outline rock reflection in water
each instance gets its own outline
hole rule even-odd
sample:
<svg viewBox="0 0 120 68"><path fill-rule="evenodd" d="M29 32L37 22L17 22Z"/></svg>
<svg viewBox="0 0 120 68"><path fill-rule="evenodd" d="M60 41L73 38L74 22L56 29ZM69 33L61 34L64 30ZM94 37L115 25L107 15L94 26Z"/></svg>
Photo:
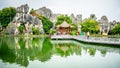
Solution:
<svg viewBox="0 0 120 68"><path fill-rule="evenodd" d="M60 40L61 41L53 40L48 39L50 38L38 37L40 38L36 37L31 38L21 37L0 37L0 59L1 59L3 63L9 62L10 64L15 63L18 65L26 67L28 66L30 61L39 60L40 62L44 62L48 61L53 57L51 56L55 55L67 58L67 57L75 54L76 55L81 56L83 52L89 53L90 56L94 57L96 55L96 51L99 51L102 57L106 57L104 56L108 53L107 52L119 53L120 55L120 48L104 46L96 46L92 45L84 44L74 41L62 40L64 41Z"/></svg>

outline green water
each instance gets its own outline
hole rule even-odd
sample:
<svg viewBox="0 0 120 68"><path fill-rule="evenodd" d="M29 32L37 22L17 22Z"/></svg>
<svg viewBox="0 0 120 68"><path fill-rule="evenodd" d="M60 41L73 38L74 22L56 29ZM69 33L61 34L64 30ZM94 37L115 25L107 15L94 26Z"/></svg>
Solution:
<svg viewBox="0 0 120 68"><path fill-rule="evenodd" d="M97 45L85 44L72 40L51 40L48 38L41 37L39 38L29 38L23 37L25 38L19 37L0 37L0 68L120 68L120 48L118 47L111 47L102 45Z"/></svg>

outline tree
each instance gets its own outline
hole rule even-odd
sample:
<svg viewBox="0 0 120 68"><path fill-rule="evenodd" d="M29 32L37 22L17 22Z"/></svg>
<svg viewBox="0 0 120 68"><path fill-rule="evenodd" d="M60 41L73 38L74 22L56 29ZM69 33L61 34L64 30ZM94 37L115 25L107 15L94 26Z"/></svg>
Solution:
<svg viewBox="0 0 120 68"><path fill-rule="evenodd" d="M35 10L33 8L30 10L30 14L35 13Z"/></svg>
<svg viewBox="0 0 120 68"><path fill-rule="evenodd" d="M38 16L39 19L42 20L43 27L45 34L50 34L50 30L53 26L53 23L47 18L43 16Z"/></svg>
<svg viewBox="0 0 120 68"><path fill-rule="evenodd" d="M57 21L56 25L58 25L62 23L64 22L62 21L65 21L69 23L70 24L72 24L72 21L69 16L65 15L61 15L57 17Z"/></svg>
<svg viewBox="0 0 120 68"><path fill-rule="evenodd" d="M7 7L9 8L4 8L1 10L0 11L0 20L3 27L5 27L11 22L9 21L13 21L12 20L16 14L16 9L13 7Z"/></svg>
<svg viewBox="0 0 120 68"><path fill-rule="evenodd" d="M21 24L18 28L18 29L22 35L24 29L25 29L24 25Z"/></svg>
<svg viewBox="0 0 120 68"><path fill-rule="evenodd" d="M112 34L120 34L120 23L116 25L112 30Z"/></svg>
<svg viewBox="0 0 120 68"><path fill-rule="evenodd" d="M82 28L80 29L84 32L97 33L99 32L99 27L98 22L92 19L85 19L81 24Z"/></svg>

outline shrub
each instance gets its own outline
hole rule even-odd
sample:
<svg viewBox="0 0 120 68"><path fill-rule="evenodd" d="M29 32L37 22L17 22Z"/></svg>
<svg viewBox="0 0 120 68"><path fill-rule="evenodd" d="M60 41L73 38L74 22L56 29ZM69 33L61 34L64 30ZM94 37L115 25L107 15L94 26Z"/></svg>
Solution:
<svg viewBox="0 0 120 68"><path fill-rule="evenodd" d="M77 31L73 30L75 31L71 31L70 34L71 35L77 35Z"/></svg>
<svg viewBox="0 0 120 68"><path fill-rule="evenodd" d="M119 34L120 36L120 24L118 24L111 30L111 34Z"/></svg>
<svg viewBox="0 0 120 68"><path fill-rule="evenodd" d="M25 29L24 25L20 25L18 28L18 29L22 35L24 29Z"/></svg>
<svg viewBox="0 0 120 68"><path fill-rule="evenodd" d="M56 33L56 30L50 30L50 34L54 35L52 34Z"/></svg>
<svg viewBox="0 0 120 68"><path fill-rule="evenodd" d="M50 29L53 27L53 23L47 18L43 16L41 16L37 17L41 20L42 20L43 27L45 34L49 34L50 33Z"/></svg>
<svg viewBox="0 0 120 68"><path fill-rule="evenodd" d="M37 35L41 33L40 32L37 28L34 27L32 28L33 34Z"/></svg>

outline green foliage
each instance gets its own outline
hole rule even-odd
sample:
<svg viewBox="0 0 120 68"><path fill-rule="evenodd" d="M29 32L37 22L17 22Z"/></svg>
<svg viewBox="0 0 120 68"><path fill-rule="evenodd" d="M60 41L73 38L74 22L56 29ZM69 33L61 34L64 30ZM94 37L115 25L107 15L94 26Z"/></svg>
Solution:
<svg viewBox="0 0 120 68"><path fill-rule="evenodd" d="M21 48L25 49L25 43L23 38L20 38L18 42Z"/></svg>
<svg viewBox="0 0 120 68"><path fill-rule="evenodd" d="M58 25L62 23L64 22L62 21L66 21L70 24L72 24L72 21L69 16L65 15L61 15L57 17L57 21L56 25Z"/></svg>
<svg viewBox="0 0 120 68"><path fill-rule="evenodd" d="M24 25L21 24L18 28L18 29L22 35L24 29L25 29Z"/></svg>
<svg viewBox="0 0 120 68"><path fill-rule="evenodd" d="M72 24L73 27L74 25L74 28L70 28L70 35L77 35L78 31L78 26L76 24Z"/></svg>
<svg viewBox="0 0 120 68"><path fill-rule="evenodd" d="M77 31L75 30L74 30L70 32L70 35L77 35Z"/></svg>
<svg viewBox="0 0 120 68"><path fill-rule="evenodd" d="M58 43L57 46L60 46L55 48L57 55L60 55L62 57L67 57L74 54L74 46L75 47L76 47L74 43ZM63 50L65 49L62 49L67 47L69 49ZM73 48L71 48L72 46Z"/></svg>
<svg viewBox="0 0 120 68"><path fill-rule="evenodd" d="M104 58L105 54L106 56L107 50L101 50L101 54Z"/></svg>
<svg viewBox="0 0 120 68"><path fill-rule="evenodd" d="M53 23L47 18L43 16L41 16L37 17L41 20L42 20L43 27L45 34L49 34L50 33L50 29L53 27Z"/></svg>
<svg viewBox="0 0 120 68"><path fill-rule="evenodd" d="M96 52L96 49L92 48L89 49L89 54L92 56L94 56Z"/></svg>
<svg viewBox="0 0 120 68"><path fill-rule="evenodd" d="M0 21L3 27L5 27L11 22L9 21L13 21L12 20L16 14L16 9L13 7L7 7L9 8L4 8L1 10L0 11Z"/></svg>
<svg viewBox="0 0 120 68"><path fill-rule="evenodd" d="M52 34L56 33L56 30L50 30L50 34L54 35Z"/></svg>
<svg viewBox="0 0 120 68"><path fill-rule="evenodd" d="M118 24L112 29L111 33L114 34L119 34L120 36L120 23Z"/></svg>
<svg viewBox="0 0 120 68"><path fill-rule="evenodd" d="M50 59L51 58L53 53L52 54L53 47L52 43L51 43L49 38L45 38L42 45L44 45L42 47L42 51L40 52L42 52L40 61L43 62L44 62Z"/></svg>
<svg viewBox="0 0 120 68"><path fill-rule="evenodd" d="M39 35L37 34L40 34L40 31L36 28L34 27L32 28L33 34Z"/></svg>
<svg viewBox="0 0 120 68"><path fill-rule="evenodd" d="M51 43L49 38L45 38L43 42L43 47L42 52L45 53L50 52L51 51L53 47L52 43Z"/></svg>
<svg viewBox="0 0 120 68"><path fill-rule="evenodd" d="M97 33L99 32L99 27L98 22L92 19L86 19L81 23L82 29L80 29L84 32Z"/></svg>
<svg viewBox="0 0 120 68"><path fill-rule="evenodd" d="M37 38L33 38L32 43L33 46L36 46L38 43L39 45L40 39L39 37L35 37Z"/></svg>
<svg viewBox="0 0 120 68"><path fill-rule="evenodd" d="M30 11L30 14L34 13L36 11L32 8Z"/></svg>
<svg viewBox="0 0 120 68"><path fill-rule="evenodd" d="M9 33L7 32L5 32L5 35L9 35Z"/></svg>

